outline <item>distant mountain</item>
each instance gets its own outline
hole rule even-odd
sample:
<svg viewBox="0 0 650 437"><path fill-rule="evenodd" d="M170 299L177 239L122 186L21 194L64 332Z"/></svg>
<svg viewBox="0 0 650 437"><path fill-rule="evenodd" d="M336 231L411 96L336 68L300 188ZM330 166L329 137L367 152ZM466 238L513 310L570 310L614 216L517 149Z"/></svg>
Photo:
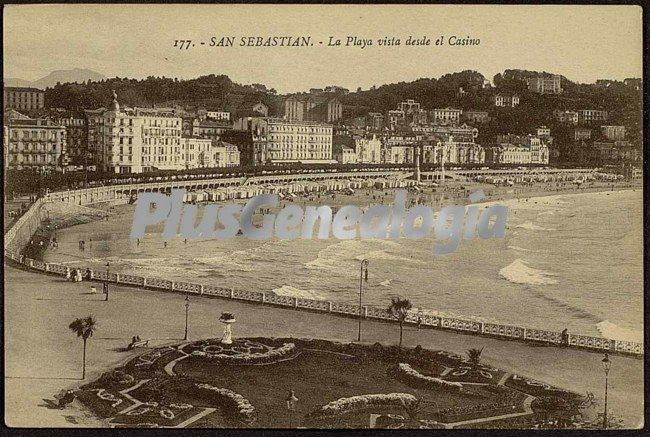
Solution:
<svg viewBox="0 0 650 437"><path fill-rule="evenodd" d="M27 87L31 86L31 82L29 81L17 78L4 78L3 80L3 84L4 86L15 87Z"/></svg>
<svg viewBox="0 0 650 437"><path fill-rule="evenodd" d="M4 87L5 86L32 87L42 89L54 87L58 83L70 83L74 82L81 83L88 80L97 81L108 79L107 77L94 71L86 69L74 68L76 69L64 70L55 70L44 77L32 82L17 78L3 78Z"/></svg>

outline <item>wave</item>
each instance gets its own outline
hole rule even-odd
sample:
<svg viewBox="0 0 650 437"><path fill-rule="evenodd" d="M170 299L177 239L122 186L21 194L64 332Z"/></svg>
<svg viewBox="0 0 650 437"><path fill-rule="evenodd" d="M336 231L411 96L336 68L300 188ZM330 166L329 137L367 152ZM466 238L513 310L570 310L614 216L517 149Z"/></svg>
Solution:
<svg viewBox="0 0 650 437"><path fill-rule="evenodd" d="M509 265L503 268L499 271L499 275L510 282L518 284L535 285L544 285L557 284L556 280L548 277L554 275L548 272L528 267L524 261L520 259L517 259Z"/></svg>
<svg viewBox="0 0 650 437"><path fill-rule="evenodd" d="M547 215L553 215L555 214L554 211L550 210L546 210L548 211L545 211L538 213L538 216Z"/></svg>
<svg viewBox="0 0 650 437"><path fill-rule="evenodd" d="M378 240L347 240L332 244L319 251L316 259L303 264L306 269L326 270L340 276L345 276L353 272L356 274L358 270L358 262L364 259L375 260L383 260L420 265L425 263L423 261L414 259L410 257L406 257L395 255L389 252L389 248L397 247L404 248L401 244L392 241L376 239Z"/></svg>
<svg viewBox="0 0 650 437"><path fill-rule="evenodd" d="M534 224L530 221L527 221L515 227L533 231L554 231L557 229L551 228L545 228Z"/></svg>
<svg viewBox="0 0 650 437"><path fill-rule="evenodd" d="M379 283L379 285L386 287L390 287L391 285L392 280L390 278Z"/></svg>
<svg viewBox="0 0 650 437"><path fill-rule="evenodd" d="M626 328L621 327L607 320L604 320L596 325L596 327L602 336L606 338L617 340L638 342L642 343L644 339L643 336L643 332Z"/></svg>
<svg viewBox="0 0 650 437"><path fill-rule="evenodd" d="M324 298L314 290L304 290L291 286L287 285L283 285L282 287L272 289L273 292L278 295L317 300L323 300Z"/></svg>

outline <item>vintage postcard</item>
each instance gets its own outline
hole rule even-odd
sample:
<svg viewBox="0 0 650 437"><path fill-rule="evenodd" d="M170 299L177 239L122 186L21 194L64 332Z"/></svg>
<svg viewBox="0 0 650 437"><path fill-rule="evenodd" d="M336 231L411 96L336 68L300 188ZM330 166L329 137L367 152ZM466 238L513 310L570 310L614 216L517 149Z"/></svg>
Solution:
<svg viewBox="0 0 650 437"><path fill-rule="evenodd" d="M269 429L638 429L644 427L643 138L643 66L642 7L622 5L384 5L14 4L4 6L3 75L5 424L10 427Z"/></svg>

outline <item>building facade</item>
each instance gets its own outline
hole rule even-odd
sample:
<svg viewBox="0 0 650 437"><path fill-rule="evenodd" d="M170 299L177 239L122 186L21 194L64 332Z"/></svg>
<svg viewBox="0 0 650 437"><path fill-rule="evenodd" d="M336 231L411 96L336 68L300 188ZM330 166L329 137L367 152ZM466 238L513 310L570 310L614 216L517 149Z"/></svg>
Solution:
<svg viewBox="0 0 650 437"><path fill-rule="evenodd" d="M431 122L434 123L449 124L447 123L455 124L459 123L462 112L462 109L456 109L447 107L449 108L435 109L431 110Z"/></svg>
<svg viewBox="0 0 650 437"><path fill-rule="evenodd" d="M519 96L515 95L508 95L498 94L493 97L494 105L498 107L515 107L519 105Z"/></svg>
<svg viewBox="0 0 650 437"><path fill-rule="evenodd" d="M139 173L155 170L175 170L185 168L181 146L182 118L158 109L140 108L120 108L115 92L110 109L86 110L88 122L88 147L100 169L112 173Z"/></svg>
<svg viewBox="0 0 650 437"><path fill-rule="evenodd" d="M487 111L475 111L469 110L471 111L464 111L462 115L463 120L470 123L485 123L491 120Z"/></svg>
<svg viewBox="0 0 650 437"><path fill-rule="evenodd" d="M67 139L67 132L65 126L58 125L49 120L39 119L13 119L6 122L4 128L4 149L7 169L23 170L50 171L64 170L68 163L66 155Z"/></svg>
<svg viewBox="0 0 650 437"><path fill-rule="evenodd" d="M343 107L340 101L334 97L307 95L293 95L285 100L285 118L292 121L317 121L331 123L342 118L343 114Z"/></svg>
<svg viewBox="0 0 650 437"><path fill-rule="evenodd" d="M332 146L333 130L332 125L310 121L301 121L267 117L247 117L235 121L235 129L239 131L246 131L251 133L253 140L253 161L260 164L265 163L275 164L290 163L333 163Z"/></svg>
<svg viewBox="0 0 650 437"><path fill-rule="evenodd" d="M625 139L626 130L625 126L601 126L601 132L603 136L607 139L616 141Z"/></svg>
<svg viewBox="0 0 650 437"><path fill-rule="evenodd" d="M607 111L599 110L588 109L582 110L577 111L578 117L578 123L588 123L604 121L608 120L608 115Z"/></svg>
<svg viewBox="0 0 650 437"><path fill-rule="evenodd" d="M550 76L541 76L527 79L527 84L529 91L530 91L542 94L558 94L562 93L561 82L561 76L557 75Z"/></svg>
<svg viewBox="0 0 650 437"><path fill-rule="evenodd" d="M19 110L35 110L45 108L44 98L45 94L44 91L36 88L22 87L3 87L3 109L7 108L11 108Z"/></svg>
<svg viewBox="0 0 650 437"><path fill-rule="evenodd" d="M381 142L374 133L371 138L365 137L356 138L354 146L355 147L357 163L381 163Z"/></svg>

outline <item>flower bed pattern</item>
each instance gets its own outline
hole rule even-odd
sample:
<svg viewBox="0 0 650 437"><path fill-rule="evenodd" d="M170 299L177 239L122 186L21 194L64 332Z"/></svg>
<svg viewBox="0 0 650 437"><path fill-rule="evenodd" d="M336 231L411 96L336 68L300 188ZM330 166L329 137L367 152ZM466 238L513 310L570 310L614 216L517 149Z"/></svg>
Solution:
<svg viewBox="0 0 650 437"><path fill-rule="evenodd" d="M438 378L424 375L412 368L409 364L404 363L400 363L396 366L389 367L388 373L393 375L398 380L410 386L417 388L436 389L440 389L458 391L462 391L462 384L458 382L451 382Z"/></svg>
<svg viewBox="0 0 650 437"><path fill-rule="evenodd" d="M547 384L513 374L513 375L506 380L505 385L506 386L537 397L544 396L551 396L563 393L566 391Z"/></svg>
<svg viewBox="0 0 650 437"><path fill-rule="evenodd" d="M242 365L269 364L291 356L295 354L296 350L294 343L284 343L282 346L275 348L269 346L258 344L254 342L247 341L242 345L234 344L229 347L226 345L208 345L203 347L202 350L196 350L191 353L191 356L218 362L223 364ZM259 349L266 348L266 352L250 352L251 347Z"/></svg>
<svg viewBox="0 0 650 437"><path fill-rule="evenodd" d="M500 402L488 403L478 406L458 406L441 410L434 415L438 421L446 423L451 423L474 419L490 417L503 415L520 412L522 411L519 400L513 395L512 400L505 400Z"/></svg>
<svg viewBox="0 0 650 437"><path fill-rule="evenodd" d="M357 412L369 408L385 406L409 407L417 403L418 399L413 395L405 393L392 393L388 394L369 394L356 396L345 398L341 398L335 401L328 403L312 414L314 417L325 416L334 416L352 412Z"/></svg>
<svg viewBox="0 0 650 437"><path fill-rule="evenodd" d="M215 387L208 384L201 383L194 385L198 388L216 395L220 398L231 404L233 408L237 411L242 421L246 423L251 423L255 421L255 409L248 400L241 395L233 391L227 389Z"/></svg>

